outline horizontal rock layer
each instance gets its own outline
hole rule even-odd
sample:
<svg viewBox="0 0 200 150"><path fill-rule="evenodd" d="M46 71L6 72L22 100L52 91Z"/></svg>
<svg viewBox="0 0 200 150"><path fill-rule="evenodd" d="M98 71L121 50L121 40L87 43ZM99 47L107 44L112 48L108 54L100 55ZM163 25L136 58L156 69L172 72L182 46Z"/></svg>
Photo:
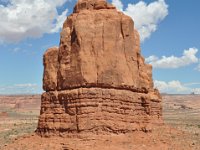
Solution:
<svg viewBox="0 0 200 150"><path fill-rule="evenodd" d="M142 130L146 131L151 129L151 126L154 120L158 120L155 122L161 122L161 109L160 104L161 100L155 93L151 93L151 95L143 93L138 93L125 90L108 89L96 88L81 88L77 89L69 90L58 92L47 92L42 95L42 104L41 115L39 121L37 132L43 135L53 135L57 134L86 132L99 133L105 132L118 133L122 133L131 132L137 130Z"/></svg>

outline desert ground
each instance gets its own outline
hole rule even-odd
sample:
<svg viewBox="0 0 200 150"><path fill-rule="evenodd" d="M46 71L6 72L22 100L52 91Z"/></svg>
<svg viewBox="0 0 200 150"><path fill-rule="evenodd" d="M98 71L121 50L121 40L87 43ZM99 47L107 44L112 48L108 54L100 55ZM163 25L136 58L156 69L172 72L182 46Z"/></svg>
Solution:
<svg viewBox="0 0 200 150"><path fill-rule="evenodd" d="M0 147L1 149L3 145L8 144L13 140L17 138L26 134L33 133L37 125L38 116L40 111L40 95L14 95L10 96L0 96Z"/></svg>
<svg viewBox="0 0 200 150"><path fill-rule="evenodd" d="M152 132L146 133L140 131L129 134L121 135L123 134L115 135L102 135L90 136L89 134L85 135L80 134L80 136L70 135L67 137L60 137L42 138L33 133L37 126L37 121L40 111L40 95L28 95L6 96L0 96L0 149L5 150L45 150L49 149L60 150L84 150L91 149L97 150L101 149L110 150L154 150L161 150L159 149L168 150L200 150L200 95L165 95L163 97L163 117L165 125L154 128Z"/></svg>

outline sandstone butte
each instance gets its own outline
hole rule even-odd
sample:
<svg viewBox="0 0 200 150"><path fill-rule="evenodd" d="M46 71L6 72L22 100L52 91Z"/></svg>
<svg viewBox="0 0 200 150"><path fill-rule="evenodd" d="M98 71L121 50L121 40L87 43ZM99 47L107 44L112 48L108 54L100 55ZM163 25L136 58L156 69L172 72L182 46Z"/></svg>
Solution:
<svg viewBox="0 0 200 150"><path fill-rule="evenodd" d="M138 32L134 27L134 23L132 19L121 12L117 11L115 7L104 0L79 0L76 5L72 14L65 20L60 36L60 43L59 47L50 48L45 52L43 61L44 67L43 88L46 92L42 94L41 101L41 110L37 129L36 133L42 136L68 135L72 133L77 135L83 133L90 133L95 135L100 134L123 134L138 131L142 131L146 132L151 130L153 126L162 124L162 114L161 97L158 90L154 89L152 79L152 66L145 63L145 59L141 56L140 39Z"/></svg>

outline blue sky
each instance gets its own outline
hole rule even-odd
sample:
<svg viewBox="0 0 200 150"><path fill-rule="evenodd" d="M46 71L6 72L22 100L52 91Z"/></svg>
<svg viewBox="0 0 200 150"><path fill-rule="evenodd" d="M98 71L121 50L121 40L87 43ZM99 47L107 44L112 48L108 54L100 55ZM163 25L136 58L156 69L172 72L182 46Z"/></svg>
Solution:
<svg viewBox="0 0 200 150"><path fill-rule="evenodd" d="M200 23L199 15L200 13L200 1L198 0L185 1L169 0L146 0L142 1L136 0L108 0L117 6L117 8L134 19L136 28L140 31L142 53L148 63L151 63L154 67L153 72L153 76L155 87L159 88L161 92L174 93L192 93L190 92L200 93L200 51L200 29L199 31ZM67 15L71 14L76 0L59 0L55 1L51 0L46 1L44 0L37 1L25 0L0 0L0 17L1 15L0 27L0 94L11 94L42 93L42 76L43 72L42 59L43 54L47 48L59 45L59 36L60 28Z"/></svg>

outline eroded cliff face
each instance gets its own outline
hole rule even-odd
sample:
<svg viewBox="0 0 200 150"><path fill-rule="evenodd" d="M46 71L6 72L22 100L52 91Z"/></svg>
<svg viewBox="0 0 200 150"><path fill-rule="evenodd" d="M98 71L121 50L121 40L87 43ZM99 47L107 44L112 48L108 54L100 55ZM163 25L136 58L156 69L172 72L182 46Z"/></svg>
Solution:
<svg viewBox="0 0 200 150"><path fill-rule="evenodd" d="M60 46L48 49L44 56L44 70L43 87L46 92L42 96L41 114L39 120L37 132L42 135L53 135L58 134L86 132L99 133L105 132L106 133L124 133L138 130L149 131L154 123L162 122L162 115L161 98L158 91L153 88L152 75L152 66L145 63L140 51L140 40L138 32L134 28L134 23L132 19L121 12L117 11L115 7L104 0L79 0L74 9L74 13L70 15L64 23L60 38Z"/></svg>

